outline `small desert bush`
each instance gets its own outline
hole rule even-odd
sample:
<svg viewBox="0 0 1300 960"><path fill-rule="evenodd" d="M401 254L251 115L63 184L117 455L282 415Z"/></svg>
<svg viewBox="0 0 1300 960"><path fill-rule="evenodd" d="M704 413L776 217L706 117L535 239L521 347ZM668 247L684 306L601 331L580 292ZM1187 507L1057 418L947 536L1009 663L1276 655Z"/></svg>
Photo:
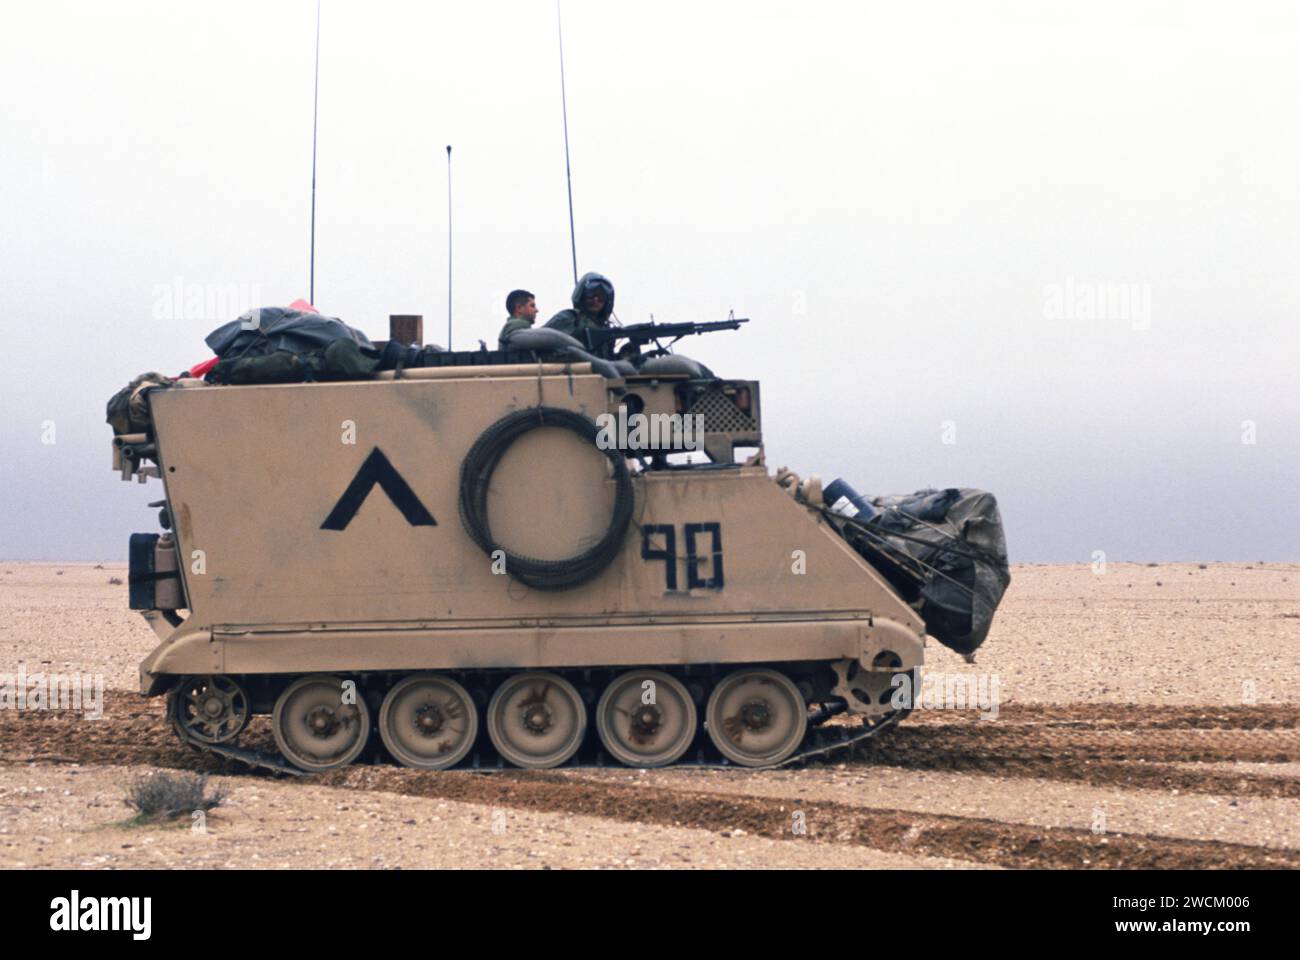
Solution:
<svg viewBox="0 0 1300 960"><path fill-rule="evenodd" d="M157 772L140 778L131 784L124 802L137 812L139 819L167 819L190 814L196 810L209 810L223 802L227 796L226 791L217 787L209 794L207 790L207 776L194 774L172 774Z"/></svg>

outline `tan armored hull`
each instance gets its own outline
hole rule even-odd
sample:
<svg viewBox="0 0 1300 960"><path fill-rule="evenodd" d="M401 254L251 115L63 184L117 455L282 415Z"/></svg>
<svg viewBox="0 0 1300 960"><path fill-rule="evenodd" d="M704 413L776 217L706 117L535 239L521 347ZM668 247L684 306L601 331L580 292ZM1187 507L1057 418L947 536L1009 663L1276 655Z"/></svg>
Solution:
<svg viewBox="0 0 1300 960"><path fill-rule="evenodd" d="M185 381L150 395L153 449L175 535L158 549L174 551L185 619L162 603L145 613L164 639L140 668L146 693L178 689L173 719L204 743L231 743L249 714L273 710L280 747L301 768L324 769L364 752L377 712L380 739L395 758L415 766L446 766L478 747L480 714L497 751L510 762L543 767L586 735L586 714L594 711L600 744L618 759L650 766L695 740L696 707L712 742L730 761L755 765L786 760L801 745L808 711L828 702L874 721L891 714L891 677L920 666L925 628L915 613L827 523L820 510L791 496L760 466L698 461L686 467L648 456L630 472L631 515L602 570L579 585L557 590L527 586L510 566L516 556L560 564L610 535L620 489L618 459L570 430L544 425L522 433L493 463L482 509L499 551L484 551L464 523L467 458L485 432L519 411L570 411L591 422L618 411L668 415L711 405L703 444L712 457L736 444L761 446L757 384L735 387L721 419L717 389L706 396L678 378L612 380L575 368L531 366L437 370L398 380L233 387ZM435 712L439 731L460 716L456 746L430 759L419 752ZM311 750L351 726L344 749ZM608 732L629 710L639 716L629 733ZM340 688L345 707L321 706ZM395 732L408 712L416 734ZM741 718L739 735L715 728ZM637 747L647 737L663 749Z"/></svg>

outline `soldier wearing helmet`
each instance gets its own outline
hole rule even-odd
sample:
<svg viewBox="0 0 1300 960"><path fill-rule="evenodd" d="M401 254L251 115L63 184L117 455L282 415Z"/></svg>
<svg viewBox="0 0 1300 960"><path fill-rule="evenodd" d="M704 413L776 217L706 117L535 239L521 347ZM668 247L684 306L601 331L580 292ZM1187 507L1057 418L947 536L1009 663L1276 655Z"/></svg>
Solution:
<svg viewBox="0 0 1300 960"><path fill-rule="evenodd" d="M614 308L615 292L611 281L599 273L589 272L580 279L575 287L571 298L573 307L559 312L546 324L546 328L558 330L583 341L585 329L607 328ZM607 344L592 352L604 359L613 359L612 344Z"/></svg>

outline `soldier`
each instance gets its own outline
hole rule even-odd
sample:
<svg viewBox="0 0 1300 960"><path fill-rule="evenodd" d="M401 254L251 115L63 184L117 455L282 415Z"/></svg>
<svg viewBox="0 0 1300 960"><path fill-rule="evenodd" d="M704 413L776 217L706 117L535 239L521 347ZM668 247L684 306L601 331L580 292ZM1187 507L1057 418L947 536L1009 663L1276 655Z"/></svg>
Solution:
<svg viewBox="0 0 1300 960"><path fill-rule="evenodd" d="M546 324L547 328L558 330L582 340L582 330L607 327L614 308L615 293L612 283L600 273L589 272L580 279L574 289L572 296L573 308L564 310L557 314ZM613 359L611 346L606 346L594 353L606 359Z"/></svg>
<svg viewBox="0 0 1300 960"><path fill-rule="evenodd" d="M507 341L513 333L531 328L535 321L538 311L534 295L526 290L515 290L508 295L506 304L509 317L499 336L499 349L508 350Z"/></svg>

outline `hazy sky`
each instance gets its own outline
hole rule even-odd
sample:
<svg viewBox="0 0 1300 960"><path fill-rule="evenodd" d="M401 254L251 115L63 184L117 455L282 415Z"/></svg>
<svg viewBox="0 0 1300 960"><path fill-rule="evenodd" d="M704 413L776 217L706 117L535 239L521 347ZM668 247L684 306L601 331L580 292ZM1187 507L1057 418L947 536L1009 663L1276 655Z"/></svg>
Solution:
<svg viewBox="0 0 1300 960"><path fill-rule="evenodd" d="M762 380L769 464L846 478L864 493L975 485L999 495L1013 561L1164 560L1300 560L1300 186L1300 13L1294 3L1202 3L882 3L565 0L565 32L579 264L614 279L622 322L752 317L748 329L691 341L686 350L724 375ZM152 530L160 485L123 484L111 473L105 400L140 371L176 372L208 355L202 337L235 314L169 291L240 292L260 306L307 296L314 0L6 4L0 34L0 397L4 401L0 558L122 559L132 530ZM510 288L534 289L545 316L566 304L571 285L554 5L547 2L323 2L316 304L381 339L390 313L424 313L427 340L446 340L446 143L454 144L457 346L496 338Z"/></svg>

